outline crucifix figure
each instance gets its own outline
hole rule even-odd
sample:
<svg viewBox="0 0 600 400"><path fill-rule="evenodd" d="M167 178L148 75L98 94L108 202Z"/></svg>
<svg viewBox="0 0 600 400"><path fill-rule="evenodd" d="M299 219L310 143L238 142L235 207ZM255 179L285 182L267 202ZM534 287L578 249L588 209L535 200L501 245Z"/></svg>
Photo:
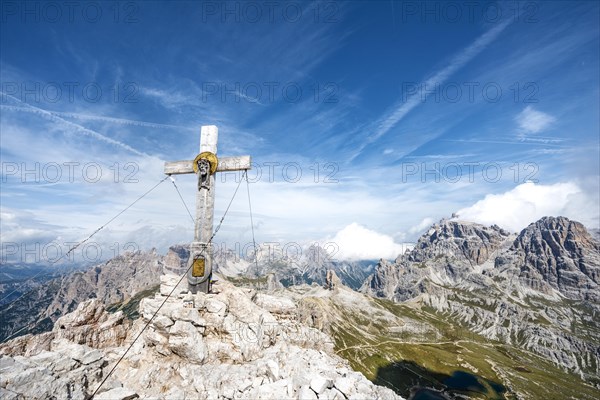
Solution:
<svg viewBox="0 0 600 400"><path fill-rule="evenodd" d="M197 161L196 165L198 170L198 190L205 189L210 190L210 162L206 159L201 158L201 159Z"/></svg>
<svg viewBox="0 0 600 400"><path fill-rule="evenodd" d="M200 152L194 160L189 160L170 162L165 162L164 173L168 175L196 173L198 177L196 205L195 233L190 248L190 256L188 260L188 278L189 290L193 293L200 291L206 293L210 291L212 272L212 252L209 241L213 233L213 225L215 190L215 173L218 172L247 170L251 168L251 156L245 156L217 158L218 128L213 125L208 126L202 126L200 140Z"/></svg>

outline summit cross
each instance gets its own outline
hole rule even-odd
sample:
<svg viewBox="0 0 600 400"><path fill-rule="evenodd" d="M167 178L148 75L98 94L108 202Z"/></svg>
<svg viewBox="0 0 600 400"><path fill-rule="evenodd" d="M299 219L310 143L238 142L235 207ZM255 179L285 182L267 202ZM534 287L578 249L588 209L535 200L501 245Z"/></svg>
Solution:
<svg viewBox="0 0 600 400"><path fill-rule="evenodd" d="M213 227L215 192L215 172L239 171L251 169L251 156L226 157L218 158L217 153L218 131L217 125L201 126L200 145L200 152L194 160L188 160L169 162L165 162L164 171L165 175L190 174L195 172L198 176L194 241L190 245L190 255L188 261L188 271L187 275L189 290L193 293L200 291L206 293L210 292L212 273L212 251L209 242L213 234Z"/></svg>

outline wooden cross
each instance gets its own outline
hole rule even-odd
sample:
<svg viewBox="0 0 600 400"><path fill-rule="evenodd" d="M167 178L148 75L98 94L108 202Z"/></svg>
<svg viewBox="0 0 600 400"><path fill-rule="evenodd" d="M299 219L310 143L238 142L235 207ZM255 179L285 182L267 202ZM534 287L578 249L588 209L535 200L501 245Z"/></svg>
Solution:
<svg viewBox="0 0 600 400"><path fill-rule="evenodd" d="M202 126L200 140L200 154L193 160L189 160L170 162L165 162L164 173L168 175L198 173L198 184L196 202L195 234L190 249L190 256L188 260L188 281L190 292L195 293L200 290L206 294L210 291L212 272L212 253L209 242L213 233L214 202L215 196L215 172L238 171L251 169L251 156L245 156L217 158L218 128L214 125Z"/></svg>

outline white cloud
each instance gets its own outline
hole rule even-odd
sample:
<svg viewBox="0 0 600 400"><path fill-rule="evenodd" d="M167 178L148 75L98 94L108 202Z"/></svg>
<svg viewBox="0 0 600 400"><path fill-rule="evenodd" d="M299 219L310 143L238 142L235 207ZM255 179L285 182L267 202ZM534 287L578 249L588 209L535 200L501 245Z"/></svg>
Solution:
<svg viewBox="0 0 600 400"><path fill-rule="evenodd" d="M434 222L435 222L433 218L427 217L420 222L420 223L416 225L411 227L408 232L412 235L417 234L421 235L420 234L422 233L431 226L432 226Z"/></svg>
<svg viewBox="0 0 600 400"><path fill-rule="evenodd" d="M597 200L591 199L577 184L570 182L547 185L540 185L529 182L520 185L511 190L501 194L490 194L470 207L464 208L457 212L459 219L475 222L487 225L496 224L517 233L531 223L545 216L564 216L579 221L585 225L593 227L597 224L598 216Z"/></svg>
<svg viewBox="0 0 600 400"><path fill-rule="evenodd" d="M526 133L538 133L544 130L557 120L552 116L543 112L535 110L530 106L528 106L515 118L520 128Z"/></svg>
<svg viewBox="0 0 600 400"><path fill-rule="evenodd" d="M56 226L47 224L40 220L32 213L27 211L9 210L2 206L0 214L2 219L0 225L2 228L2 240L3 244L2 249L3 251L6 243L27 243L42 240L53 240L57 235L50 230Z"/></svg>
<svg viewBox="0 0 600 400"><path fill-rule="evenodd" d="M334 243L340 248L334 258L345 260L357 260L378 259L383 258L390 259L394 259L400 254L404 253L406 249L413 246L409 244L399 244L394 242L393 238L387 235L371 230L356 223L352 223L336 233L336 235L329 241Z"/></svg>

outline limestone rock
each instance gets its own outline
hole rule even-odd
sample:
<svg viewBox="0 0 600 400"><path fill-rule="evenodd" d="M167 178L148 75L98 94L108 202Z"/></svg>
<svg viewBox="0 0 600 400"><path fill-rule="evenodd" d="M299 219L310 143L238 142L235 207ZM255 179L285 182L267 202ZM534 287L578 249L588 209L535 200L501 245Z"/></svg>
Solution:
<svg viewBox="0 0 600 400"><path fill-rule="evenodd" d="M325 392L325 390L330 388L334 385L333 384L332 380L324 378L321 376L316 376L310 380L310 387L313 391L319 395Z"/></svg>
<svg viewBox="0 0 600 400"><path fill-rule="evenodd" d="M129 336L120 344L109 336L99 335L92 342L96 348L73 342L81 337L77 335L56 335L51 340L43 336L30 336L25 342L20 338L3 346L4 355L0 357L0 388L5 398L61 398L84 399L91 394L145 325L149 323L148 327L126 355L95 398L104 399L162 398L167 399L205 398L242 399L322 398L341 399L344 395L340 388L363 398L382 398L381 393L392 393L391 398L400 399L388 389L378 388L359 373L351 375L348 363L333 353L329 336L290 317L297 306L293 297L274 296L262 297L258 303L266 305L271 311L257 304L255 293L221 280L215 283L218 294L196 294L195 299L200 308L186 308L183 296L173 296L167 299L161 295L145 298L140 303L140 317L128 330ZM65 328L56 327L57 331L75 330L88 331L115 317L106 314L101 302L93 300L60 319ZM45 340L47 349L24 357L20 355L38 339ZM167 286L174 282L170 277L161 281Z"/></svg>
<svg viewBox="0 0 600 400"><path fill-rule="evenodd" d="M96 395L94 399L101 400L132 400L140 397L138 395L135 391L129 389L123 388L115 388Z"/></svg>
<svg viewBox="0 0 600 400"><path fill-rule="evenodd" d="M339 377L335 380L334 385L334 387L338 389L341 392L348 398L351 394L355 393L356 388L355 390L354 382L352 379L345 377Z"/></svg>
<svg viewBox="0 0 600 400"><path fill-rule="evenodd" d="M169 331L168 348L176 354L183 358L195 363L202 363L205 357L206 349L202 336L193 324L187 321L177 320Z"/></svg>
<svg viewBox="0 0 600 400"><path fill-rule="evenodd" d="M21 337L0 345L0 354L6 354L30 356L41 352L50 350L53 341L62 339L92 347L101 348L121 345L124 341L131 326L131 321L126 319L122 312L110 313L106 312L103 304L97 298L80 303L75 311L58 319L53 330L36 336L28 335Z"/></svg>
<svg viewBox="0 0 600 400"><path fill-rule="evenodd" d="M300 389L298 393L298 399L301 400L317 400L318 398L317 394L307 385L303 385Z"/></svg>
<svg viewBox="0 0 600 400"><path fill-rule="evenodd" d="M511 248L516 253L514 262L521 266L521 271L520 275L523 281L532 288L548 293L555 289L559 291L568 298L600 302L600 243L594 240L582 224L563 217L554 218L546 217L531 224L519 234Z"/></svg>
<svg viewBox="0 0 600 400"><path fill-rule="evenodd" d="M259 293L255 295L253 301L260 307L272 313L277 314L294 314L296 311L296 307L295 303L291 299L284 297Z"/></svg>

